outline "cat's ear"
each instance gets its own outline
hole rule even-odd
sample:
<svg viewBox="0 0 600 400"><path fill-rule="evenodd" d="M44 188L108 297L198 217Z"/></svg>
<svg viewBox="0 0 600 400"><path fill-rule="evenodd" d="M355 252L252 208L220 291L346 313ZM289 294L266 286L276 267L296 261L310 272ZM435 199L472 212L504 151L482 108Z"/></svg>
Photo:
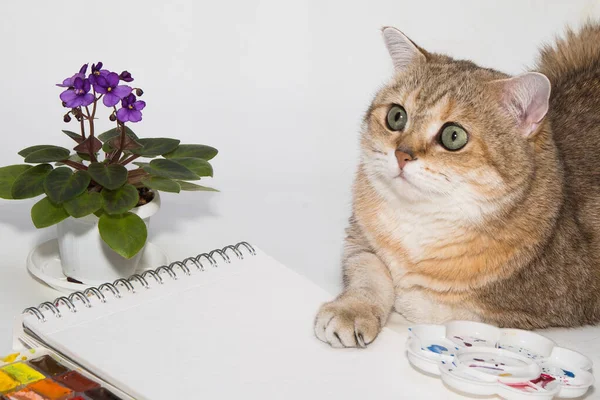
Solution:
<svg viewBox="0 0 600 400"><path fill-rule="evenodd" d="M545 75L535 72L528 72L508 79L504 79L491 82L491 84L499 87L503 103L507 110L515 117L524 136L529 137L536 131L549 109L549 100L551 89L551 84L549 80Z"/></svg>
<svg viewBox="0 0 600 400"><path fill-rule="evenodd" d="M382 32L386 46L391 57L396 71L401 72L414 62L426 62L426 57L419 49L409 38L396 28L390 27L383 27Z"/></svg>

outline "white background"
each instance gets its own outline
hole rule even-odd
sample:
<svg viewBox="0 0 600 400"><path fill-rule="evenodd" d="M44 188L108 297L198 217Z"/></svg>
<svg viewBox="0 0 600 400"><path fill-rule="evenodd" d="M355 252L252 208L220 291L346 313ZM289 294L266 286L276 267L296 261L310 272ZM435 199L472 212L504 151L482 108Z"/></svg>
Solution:
<svg viewBox="0 0 600 400"><path fill-rule="evenodd" d="M349 214L349 192L358 152L358 131L362 115L377 89L391 76L392 68L378 31L385 25L395 25L426 49L446 53L510 73L519 73L533 64L537 47L562 31L566 23L577 25L588 16L600 16L600 2L579 0L429 1L256 1L44 1L3 1L0 5L0 165L22 162L16 151L35 144L73 145L60 131L65 128L57 83L78 70L82 63L102 60L108 69L129 70L145 93L144 120L132 128L142 137L177 137L185 143L201 143L216 146L221 152L214 161L215 178L209 183L223 191L218 194L188 193L179 195L163 194L163 208L153 220L150 240L162 247L173 260L242 239L252 241L277 258L333 292L339 289L339 258L345 222ZM10 317L28 306L56 297L57 293L33 280L25 270L25 259L30 249L55 235L54 228L37 231L30 222L29 211L34 201L0 201L0 354L10 349Z"/></svg>

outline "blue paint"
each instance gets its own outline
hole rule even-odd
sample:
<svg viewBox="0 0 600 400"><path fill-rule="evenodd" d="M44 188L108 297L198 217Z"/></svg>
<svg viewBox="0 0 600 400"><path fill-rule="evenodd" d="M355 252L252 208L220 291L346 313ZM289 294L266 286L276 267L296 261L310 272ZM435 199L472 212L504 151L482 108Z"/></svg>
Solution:
<svg viewBox="0 0 600 400"><path fill-rule="evenodd" d="M443 346L437 345L434 344L426 348L430 351L438 354L442 354L442 352L446 352L449 350Z"/></svg>
<svg viewBox="0 0 600 400"><path fill-rule="evenodd" d="M572 372L567 370L562 369L564 370L562 370L565 375L566 376L570 378L574 378L575 376L576 375Z"/></svg>

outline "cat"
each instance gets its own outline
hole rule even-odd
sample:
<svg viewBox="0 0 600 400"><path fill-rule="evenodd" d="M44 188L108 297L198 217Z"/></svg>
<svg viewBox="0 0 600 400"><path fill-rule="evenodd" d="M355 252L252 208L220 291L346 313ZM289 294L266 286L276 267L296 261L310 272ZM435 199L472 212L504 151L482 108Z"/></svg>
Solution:
<svg viewBox="0 0 600 400"><path fill-rule="evenodd" d="M577 33L571 30L553 45L542 48L536 70L514 76L443 55L427 52L394 27L382 28L383 37L396 71L393 80L377 93L364 117L361 138L361 156L353 187L353 202L342 260L344 289L336 299L321 306L313 327L318 338L334 347L363 347L374 341L393 309L414 323L440 323L454 319L481 321L499 326L528 329L578 326L600 322L600 24L588 23Z"/></svg>

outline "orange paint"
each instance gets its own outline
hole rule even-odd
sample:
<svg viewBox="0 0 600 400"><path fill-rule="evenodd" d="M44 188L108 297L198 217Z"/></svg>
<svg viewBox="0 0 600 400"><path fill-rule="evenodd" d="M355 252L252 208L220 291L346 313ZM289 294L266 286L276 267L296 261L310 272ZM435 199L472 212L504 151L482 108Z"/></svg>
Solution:
<svg viewBox="0 0 600 400"><path fill-rule="evenodd" d="M70 398L73 393L73 391L56 383L50 379L46 379L35 383L28 386L28 388L50 400L64 400Z"/></svg>

